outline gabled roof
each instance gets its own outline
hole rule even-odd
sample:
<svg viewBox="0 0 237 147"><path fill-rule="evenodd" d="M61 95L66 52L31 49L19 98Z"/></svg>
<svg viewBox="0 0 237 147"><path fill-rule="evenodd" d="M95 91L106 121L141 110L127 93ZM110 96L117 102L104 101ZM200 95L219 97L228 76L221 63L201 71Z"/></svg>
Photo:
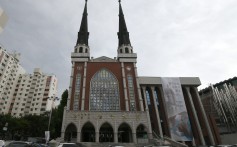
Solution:
<svg viewBox="0 0 237 147"><path fill-rule="evenodd" d="M101 57L96 58L91 61L94 62L117 62L117 60L115 59L110 58L105 56L101 56Z"/></svg>

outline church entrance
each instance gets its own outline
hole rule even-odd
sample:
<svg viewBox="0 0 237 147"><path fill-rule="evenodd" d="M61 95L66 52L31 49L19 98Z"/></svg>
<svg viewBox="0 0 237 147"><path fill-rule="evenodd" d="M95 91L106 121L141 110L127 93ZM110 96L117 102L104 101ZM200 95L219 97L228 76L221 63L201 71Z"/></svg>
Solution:
<svg viewBox="0 0 237 147"><path fill-rule="evenodd" d="M133 142L132 137L132 131L128 124L124 123L120 125L118 129L118 142L125 143Z"/></svg>
<svg viewBox="0 0 237 147"><path fill-rule="evenodd" d="M101 127L99 133L99 142L114 142L114 137L113 130L112 126L108 123L104 123Z"/></svg>
<svg viewBox="0 0 237 147"><path fill-rule="evenodd" d="M147 143L148 141L147 131L145 127L144 128L144 124L143 126L142 124L138 126L136 130L137 142L138 143Z"/></svg>
<svg viewBox="0 0 237 147"><path fill-rule="evenodd" d="M81 131L81 142L95 142L95 129L93 125L89 122L87 123L86 123L83 127Z"/></svg>
<svg viewBox="0 0 237 147"><path fill-rule="evenodd" d="M73 124L69 124L66 129L65 131L65 135L64 140L68 142L76 142L77 140L77 129L75 125Z"/></svg>

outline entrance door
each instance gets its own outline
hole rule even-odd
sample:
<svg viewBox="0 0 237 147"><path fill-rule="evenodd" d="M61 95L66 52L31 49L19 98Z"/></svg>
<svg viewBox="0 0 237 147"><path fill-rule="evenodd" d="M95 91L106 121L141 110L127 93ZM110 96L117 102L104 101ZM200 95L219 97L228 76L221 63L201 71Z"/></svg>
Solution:
<svg viewBox="0 0 237 147"><path fill-rule="evenodd" d="M138 143L147 143L148 141L147 131L145 127L144 128L144 124L143 126L142 124L138 126L136 130L137 142Z"/></svg>
<svg viewBox="0 0 237 147"><path fill-rule="evenodd" d="M121 124L118 130L118 142L126 143L133 142L132 137L132 131L128 124L124 123L122 124Z"/></svg>
<svg viewBox="0 0 237 147"><path fill-rule="evenodd" d="M101 127L99 133L100 131L99 136L99 141L102 142L114 142L114 138L113 129L110 124L106 123L104 123Z"/></svg>
<svg viewBox="0 0 237 147"><path fill-rule="evenodd" d="M65 132L65 136L64 140L68 142L76 142L77 140L77 129L75 125L73 124L69 124L66 129Z"/></svg>
<svg viewBox="0 0 237 147"><path fill-rule="evenodd" d="M82 129L81 134L81 142L95 142L95 129L93 125L89 122L85 124Z"/></svg>

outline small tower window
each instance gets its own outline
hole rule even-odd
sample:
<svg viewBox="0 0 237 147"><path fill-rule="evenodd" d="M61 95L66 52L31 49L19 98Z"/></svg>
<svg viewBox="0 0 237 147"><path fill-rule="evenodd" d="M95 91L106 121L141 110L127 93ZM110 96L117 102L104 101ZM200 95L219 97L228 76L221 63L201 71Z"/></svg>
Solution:
<svg viewBox="0 0 237 147"><path fill-rule="evenodd" d="M120 49L120 53L122 53L122 49Z"/></svg>
<svg viewBox="0 0 237 147"><path fill-rule="evenodd" d="M89 52L88 51L87 47L85 53Z"/></svg>
<svg viewBox="0 0 237 147"><path fill-rule="evenodd" d="M81 46L79 49L79 53L82 53L83 52L83 48Z"/></svg>
<svg viewBox="0 0 237 147"><path fill-rule="evenodd" d="M125 49L125 53L129 53L129 51L127 47Z"/></svg>

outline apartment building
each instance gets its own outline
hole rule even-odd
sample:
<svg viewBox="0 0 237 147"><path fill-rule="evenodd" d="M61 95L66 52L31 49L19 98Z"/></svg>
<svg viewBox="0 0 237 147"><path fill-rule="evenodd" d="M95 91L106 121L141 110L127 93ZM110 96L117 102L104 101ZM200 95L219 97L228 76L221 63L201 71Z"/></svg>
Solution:
<svg viewBox="0 0 237 147"><path fill-rule="evenodd" d="M13 54L8 54L5 50L1 48L0 63L1 64L0 69L0 84L1 88L0 97L0 113L6 114L8 113L14 116L18 117L31 114L35 115L39 115L44 113L50 110L53 106L53 99L48 99L55 96L57 92L57 79L55 75L51 75L43 73L40 68L35 68L33 74L28 74L19 63L19 59L20 55L15 53Z"/></svg>
<svg viewBox="0 0 237 147"><path fill-rule="evenodd" d="M13 100L13 96L14 94L17 81L20 75L25 73L25 71L19 62L20 56L21 55L17 53L9 54L4 48L0 47L0 107L0 113L4 113L4 114L8 113L11 103Z"/></svg>

